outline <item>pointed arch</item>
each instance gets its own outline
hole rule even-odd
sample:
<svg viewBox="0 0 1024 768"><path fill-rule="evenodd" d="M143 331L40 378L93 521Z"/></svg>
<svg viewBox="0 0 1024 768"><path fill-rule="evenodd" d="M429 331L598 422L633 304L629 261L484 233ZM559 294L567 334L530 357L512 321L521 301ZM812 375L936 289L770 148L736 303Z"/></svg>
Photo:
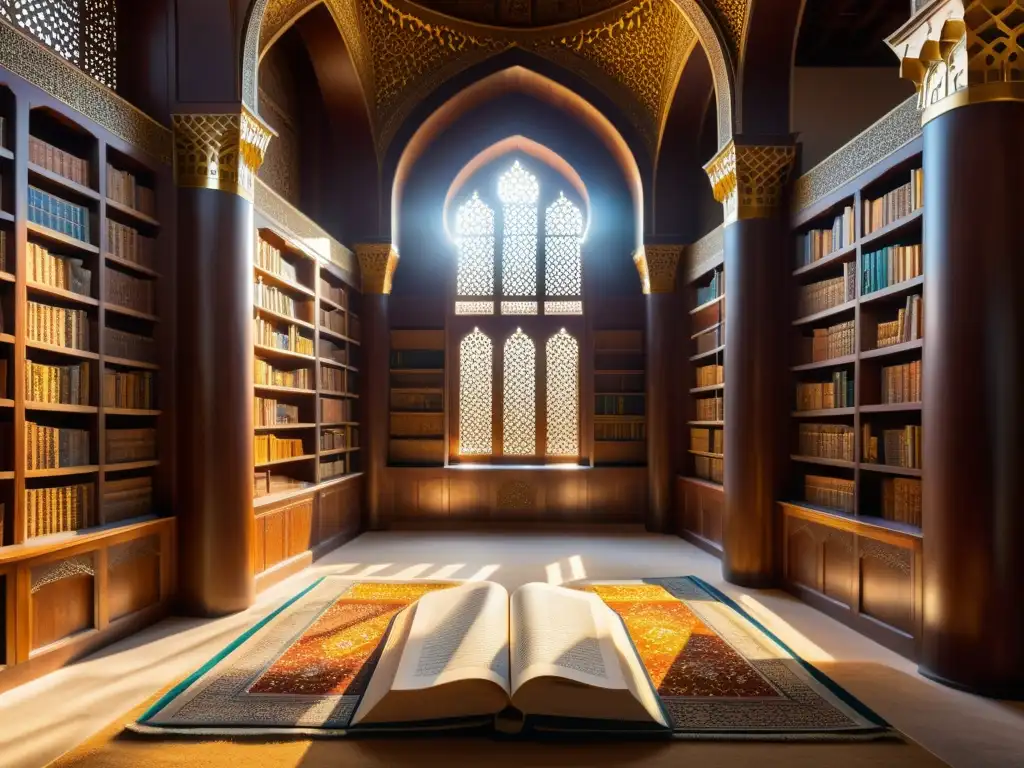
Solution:
<svg viewBox="0 0 1024 768"><path fill-rule="evenodd" d="M549 205L545 213L544 225L545 237L545 296L550 297L577 297L582 295L582 259L583 217L580 209L560 191L558 198Z"/></svg>
<svg viewBox="0 0 1024 768"><path fill-rule="evenodd" d="M456 215L455 240L458 251L456 286L456 296L492 296L494 292L495 213L475 192L472 197L460 206Z"/></svg>
<svg viewBox="0 0 1024 768"><path fill-rule="evenodd" d="M539 195L539 185L537 177L527 171L517 159L511 167L500 176L498 182L498 196L503 205L502 278L502 295L510 297L526 297L535 296L537 291L537 274L536 265L538 238L538 224L537 203Z"/></svg>
<svg viewBox="0 0 1024 768"><path fill-rule="evenodd" d="M533 340L518 328L505 342L503 360L503 454L507 456L532 456L536 454L536 352Z"/></svg>
<svg viewBox="0 0 1024 768"><path fill-rule="evenodd" d="M563 328L548 339L545 349L546 367L546 416L547 422L546 455L551 456L576 456L579 452L579 368L580 364L579 345L576 339Z"/></svg>
<svg viewBox="0 0 1024 768"><path fill-rule="evenodd" d="M462 339L459 348L459 453L465 455L489 455L493 450L492 427L492 372L493 344L487 335L476 328Z"/></svg>

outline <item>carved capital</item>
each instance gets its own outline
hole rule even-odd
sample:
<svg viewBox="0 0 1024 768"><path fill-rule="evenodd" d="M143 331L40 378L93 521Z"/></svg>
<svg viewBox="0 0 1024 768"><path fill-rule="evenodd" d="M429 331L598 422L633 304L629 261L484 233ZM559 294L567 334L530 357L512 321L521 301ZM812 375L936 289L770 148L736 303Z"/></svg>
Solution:
<svg viewBox="0 0 1024 768"><path fill-rule="evenodd" d="M918 106L923 124L951 109L971 104L998 101L1024 101L1024 0L934 0L920 3L914 16L885 41L900 59L900 76L915 83L918 94Z"/></svg>
<svg viewBox="0 0 1024 768"><path fill-rule="evenodd" d="M174 166L176 183L181 187L214 189L239 195L250 201L254 199L255 177L262 163L271 138L276 134L243 105L239 113L217 114L173 114L173 126L175 147Z"/></svg>
<svg viewBox="0 0 1024 768"><path fill-rule="evenodd" d="M654 293L669 293L674 292L677 268L680 262L684 246L680 245L671 245L649 244L640 248L634 255L633 260L639 274L644 295Z"/></svg>
<svg viewBox="0 0 1024 768"><path fill-rule="evenodd" d="M354 246L360 269L362 290L363 294L390 294L392 286L392 279L399 261L399 255L394 246L388 243L362 243Z"/></svg>
<svg viewBox="0 0 1024 768"><path fill-rule="evenodd" d="M704 168L710 180L715 198L723 205L725 224L741 219L768 218L774 214L782 200L782 191L792 169L795 158L795 146L791 144L783 145L738 145L731 140Z"/></svg>

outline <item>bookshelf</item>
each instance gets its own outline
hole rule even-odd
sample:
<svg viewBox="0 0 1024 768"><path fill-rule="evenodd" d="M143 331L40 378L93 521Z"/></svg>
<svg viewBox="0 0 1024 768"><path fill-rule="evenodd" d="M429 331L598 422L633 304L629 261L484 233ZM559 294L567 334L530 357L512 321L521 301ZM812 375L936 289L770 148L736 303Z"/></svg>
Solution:
<svg viewBox="0 0 1024 768"><path fill-rule="evenodd" d="M646 365L643 332L632 330L594 330L593 335L593 395L594 399L593 420L594 425L593 462L595 466L624 465L642 466L647 464L646 429Z"/></svg>
<svg viewBox="0 0 1024 768"><path fill-rule="evenodd" d="M163 378L173 352L174 303L173 228L165 226L173 208L171 165L127 143L34 86L9 73L0 89L0 460L0 597L4 602L4 631L0 631L0 691L36 676L166 615L172 591L174 518L161 517L171 509L173 459L173 382ZM99 99L114 97L99 86Z"/></svg>
<svg viewBox="0 0 1024 768"><path fill-rule="evenodd" d="M781 505L785 521L783 565L787 585L803 598L904 654L913 656L920 618L921 480L921 362L924 351L922 313L925 279L922 269L923 202L921 198L921 139L916 139L794 219L796 262L790 266L794 287L790 473L787 496ZM845 560L846 548L856 559Z"/></svg>
<svg viewBox="0 0 1024 768"><path fill-rule="evenodd" d="M445 413L445 351L443 330L392 329L390 334L389 407L389 464L393 466L441 466L445 465L447 436Z"/></svg>
<svg viewBox="0 0 1024 768"><path fill-rule="evenodd" d="M684 290L686 313L682 322L686 363L683 386L687 395L684 410L685 426L681 460L682 472L678 480L677 495L682 506L682 515L677 524L680 533L691 542L716 555L721 554L721 543L724 461L725 339L726 305L724 266L720 255L702 266L690 279Z"/></svg>

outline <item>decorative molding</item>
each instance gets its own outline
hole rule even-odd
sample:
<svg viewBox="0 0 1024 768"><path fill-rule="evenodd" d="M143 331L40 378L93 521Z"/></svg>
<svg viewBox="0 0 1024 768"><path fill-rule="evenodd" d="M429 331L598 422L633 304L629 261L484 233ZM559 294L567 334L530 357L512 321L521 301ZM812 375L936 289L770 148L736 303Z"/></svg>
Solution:
<svg viewBox="0 0 1024 768"><path fill-rule="evenodd" d="M646 295L654 293L671 293L675 291L676 272L684 250L684 245L646 244L637 251L633 259L641 280L642 292Z"/></svg>
<svg viewBox="0 0 1024 768"><path fill-rule="evenodd" d="M345 280L354 286L357 282L355 276L356 262L352 252L332 237L311 219L276 192L265 181L256 178L254 206L257 211L273 221L307 249L317 254L322 261L333 264L345 273Z"/></svg>
<svg viewBox="0 0 1024 768"><path fill-rule="evenodd" d="M778 208L782 199L782 191L791 171L795 158L795 146L791 144L783 145L743 145L731 141L704 167L712 184L714 196L723 205L725 224L738 220L771 217Z"/></svg>
<svg viewBox="0 0 1024 768"><path fill-rule="evenodd" d="M901 61L900 76L915 83L922 124L950 110L971 104L1004 101L1024 102L1024 0L935 0L919 7L912 19L886 40Z"/></svg>
<svg viewBox="0 0 1024 768"><path fill-rule="evenodd" d="M685 268L684 277L687 284L724 262L724 225L720 225L699 240L689 246L685 250Z"/></svg>
<svg viewBox="0 0 1024 768"><path fill-rule="evenodd" d="M239 113L217 114L176 114L172 116L175 142L175 180L178 186L211 189L236 194L250 201L254 199L255 178L274 132L243 105Z"/></svg>
<svg viewBox="0 0 1024 768"><path fill-rule="evenodd" d="M868 538L858 536L858 546L861 558L870 558L875 559L892 569L908 575L912 574L912 553L910 549L894 546Z"/></svg>
<svg viewBox="0 0 1024 768"><path fill-rule="evenodd" d="M258 90L257 85L260 48L260 35L268 0L253 0L250 16L247 22L241 62L241 103L251 110L256 111L257 107Z"/></svg>
<svg viewBox="0 0 1024 768"><path fill-rule="evenodd" d="M124 564L144 557L151 558L160 558L160 541L157 535L122 542L109 548L108 553L108 572Z"/></svg>
<svg viewBox="0 0 1024 768"><path fill-rule="evenodd" d="M69 578L80 576L95 576L94 556L90 553L56 561L32 568L31 573L31 593L35 593L47 585Z"/></svg>
<svg viewBox="0 0 1024 768"><path fill-rule="evenodd" d="M170 164L172 156L173 139L171 131L50 49L21 31L10 22L0 19L0 66L34 85L133 147L143 151L162 163Z"/></svg>
<svg viewBox="0 0 1024 768"><path fill-rule="evenodd" d="M921 122L918 116L916 96L908 99L813 168L795 180L794 185L792 207L793 212L799 212L809 207L849 182L887 156L921 135Z"/></svg>
<svg viewBox="0 0 1024 768"><path fill-rule="evenodd" d="M391 243L364 243L354 245L360 269L362 289L362 294L390 294L392 286L392 280L399 261L399 253Z"/></svg>

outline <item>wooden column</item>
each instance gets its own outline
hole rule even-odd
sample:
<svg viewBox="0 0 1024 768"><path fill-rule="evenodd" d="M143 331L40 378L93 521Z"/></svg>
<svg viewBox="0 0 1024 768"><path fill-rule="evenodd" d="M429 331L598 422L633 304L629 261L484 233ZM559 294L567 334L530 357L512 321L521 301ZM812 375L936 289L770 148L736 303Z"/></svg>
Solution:
<svg viewBox="0 0 1024 768"><path fill-rule="evenodd" d="M1002 698L1024 698L1024 509L1024 214L1020 185L1024 170L1024 83L1013 79L1020 66L1010 18L1024 14L1024 0L1007 3L980 2L966 18L962 2L925 8L888 40L901 59L901 74L917 83L923 127L925 320L923 366L923 623L919 659L921 673L957 688Z"/></svg>
<svg viewBox="0 0 1024 768"><path fill-rule="evenodd" d="M646 362L646 417L648 484L648 505L645 523L647 530L654 532L668 532L672 505L673 465L671 438L674 402L678 398L679 384L672 377L676 329L679 325L678 304L675 294L675 280L683 246L647 244L634 257L646 298L645 356Z"/></svg>
<svg viewBox="0 0 1024 768"><path fill-rule="evenodd" d="M793 144L749 145L731 141L706 167L716 197L724 206L725 332L723 574L730 583L757 588L770 585L776 580L776 539L775 506L787 468L785 375L788 369L787 334L789 317L782 296L787 265L786 229L781 219L780 200L796 153Z"/></svg>
<svg viewBox="0 0 1024 768"><path fill-rule="evenodd" d="M388 462L390 361L390 336L389 299L393 275L399 260L398 251L389 243L365 243L354 246L360 265L363 299L363 344L365 369L363 386L364 468L366 475L366 506L364 518L365 528L373 530L385 527L381 506L385 468Z"/></svg>
<svg viewBox="0 0 1024 768"><path fill-rule="evenodd" d="M194 615L215 616L243 610L253 603L254 591L252 560L253 537L252 302L252 260L255 234L253 218L253 180L272 134L256 117L242 107L228 114L179 114L174 116L176 182L178 186L178 285L177 338L178 436L177 460L179 491L178 534L180 595L183 609Z"/></svg>

